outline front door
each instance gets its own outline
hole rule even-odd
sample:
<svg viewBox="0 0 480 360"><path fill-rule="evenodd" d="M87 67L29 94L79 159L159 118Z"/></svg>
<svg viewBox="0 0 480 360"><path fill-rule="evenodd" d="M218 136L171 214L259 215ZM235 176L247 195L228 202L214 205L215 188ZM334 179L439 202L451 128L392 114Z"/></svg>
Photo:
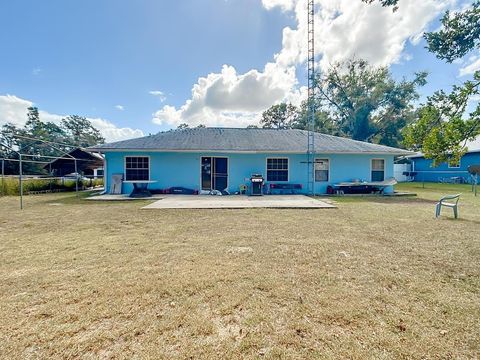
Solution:
<svg viewBox="0 0 480 360"><path fill-rule="evenodd" d="M224 157L201 157L201 184L202 190L215 190L224 191L228 186L228 158Z"/></svg>

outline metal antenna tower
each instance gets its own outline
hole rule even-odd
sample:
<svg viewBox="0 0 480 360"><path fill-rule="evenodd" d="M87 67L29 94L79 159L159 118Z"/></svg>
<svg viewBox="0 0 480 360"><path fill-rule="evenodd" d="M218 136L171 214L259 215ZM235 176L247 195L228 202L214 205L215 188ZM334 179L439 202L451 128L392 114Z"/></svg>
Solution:
<svg viewBox="0 0 480 360"><path fill-rule="evenodd" d="M314 0L308 0L308 61L308 98L307 102L308 106L308 124L307 128L308 132L307 164L308 172L308 193L315 196L315 132L315 63L314 38L314 16L315 12L314 5Z"/></svg>

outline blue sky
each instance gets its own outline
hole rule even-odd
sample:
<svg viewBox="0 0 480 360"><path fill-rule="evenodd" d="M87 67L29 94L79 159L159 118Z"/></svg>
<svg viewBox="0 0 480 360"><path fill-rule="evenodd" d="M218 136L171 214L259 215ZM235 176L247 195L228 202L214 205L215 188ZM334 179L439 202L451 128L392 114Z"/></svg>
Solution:
<svg viewBox="0 0 480 360"><path fill-rule="evenodd" d="M0 60L0 124L9 121L22 124L25 107L32 102L41 109L46 120L56 121L66 114L86 115L112 140L151 133L174 127L181 122L222 126L243 126L256 122L261 111L276 102L286 100L298 102L304 97L304 74L301 0L187 0L169 1L147 0L138 1L116 0L49 1L17 0L1 2L0 7L0 42L2 49ZM414 0L404 0L404 12L393 15L388 10L359 3L357 10L351 9L352 0L319 0L320 12L317 50L320 65L356 54L375 63L390 65L395 77L412 76L413 71L430 70L429 84L423 91L424 95L466 79L469 75L459 77L460 70L478 60L474 56L456 64L445 64L424 50L424 43L415 41L423 28L438 27L438 15L445 9L460 5L447 0L426 0L424 5L416 6ZM417 19L404 20L413 16L409 6L414 7ZM390 31L395 35L385 36L382 29ZM334 11L341 15L338 19L330 14Z"/></svg>

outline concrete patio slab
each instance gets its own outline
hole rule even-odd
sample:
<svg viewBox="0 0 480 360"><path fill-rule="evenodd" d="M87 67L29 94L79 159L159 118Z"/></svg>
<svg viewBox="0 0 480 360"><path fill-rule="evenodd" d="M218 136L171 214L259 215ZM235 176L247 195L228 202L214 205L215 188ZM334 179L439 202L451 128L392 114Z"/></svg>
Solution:
<svg viewBox="0 0 480 360"><path fill-rule="evenodd" d="M330 208L335 208L335 206L325 201L319 200L303 195L277 195L253 197L238 195L220 196L198 195L163 195L164 198L142 208L143 209L218 209L222 208L226 209L249 208L290 208L307 209Z"/></svg>

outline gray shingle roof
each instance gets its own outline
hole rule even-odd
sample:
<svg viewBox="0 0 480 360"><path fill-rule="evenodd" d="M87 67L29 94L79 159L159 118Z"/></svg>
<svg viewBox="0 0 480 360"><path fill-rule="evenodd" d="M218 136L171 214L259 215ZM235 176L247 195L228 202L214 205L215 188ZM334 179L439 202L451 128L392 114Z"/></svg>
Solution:
<svg viewBox="0 0 480 360"><path fill-rule="evenodd" d="M178 151L208 151L231 152L274 152L297 153L306 153L307 145L307 131L294 129L285 130L269 129L233 128L193 128L164 132L144 137L95 146L89 149L102 152L126 150ZM315 151L319 153L371 153L399 155L408 155L413 153L401 149L368 143L319 133L315 133Z"/></svg>

